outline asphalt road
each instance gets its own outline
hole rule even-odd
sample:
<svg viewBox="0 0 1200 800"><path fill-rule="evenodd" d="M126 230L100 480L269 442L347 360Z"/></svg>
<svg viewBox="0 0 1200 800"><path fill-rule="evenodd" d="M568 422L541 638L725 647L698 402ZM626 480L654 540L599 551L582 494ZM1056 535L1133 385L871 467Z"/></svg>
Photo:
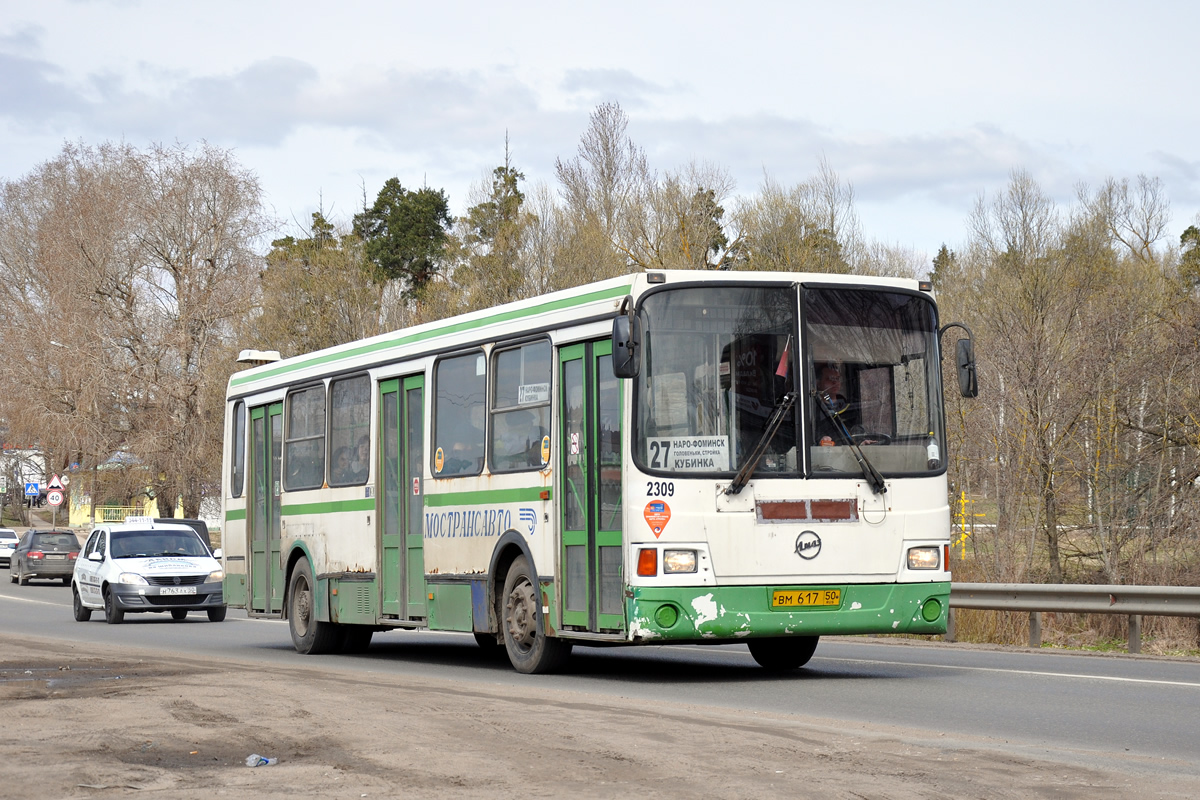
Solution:
<svg viewBox="0 0 1200 800"><path fill-rule="evenodd" d="M178 624L165 614L129 615L121 626L107 626L98 612L88 624L72 620L70 589L54 583L10 584L0 568L0 633L79 644L123 645L191 657L224 656L271 666L319 667L328 664L359 671L498 686L543 687L585 693L596 703L606 696L800 715L833 725L866 722L920 731L927 737L944 737L1025 755L1044 755L1080 764L1110 766L1115 756L1146 770L1200 777L1200 661L1136 656L1079 654L868 638L823 639L808 667L786 677L773 676L758 668L743 645L700 647L576 648L566 672L549 676L522 676L480 650L469 635L403 631L377 634L366 655L302 656L293 651L285 622L249 619L232 608L224 623L210 623L199 613Z"/></svg>

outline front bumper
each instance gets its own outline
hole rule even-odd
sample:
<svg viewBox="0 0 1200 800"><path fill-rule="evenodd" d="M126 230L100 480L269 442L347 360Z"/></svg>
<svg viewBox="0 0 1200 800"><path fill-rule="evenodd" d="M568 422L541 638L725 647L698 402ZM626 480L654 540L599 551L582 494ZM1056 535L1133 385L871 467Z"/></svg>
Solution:
<svg viewBox="0 0 1200 800"><path fill-rule="evenodd" d="M169 587L148 585L110 584L109 589L117 609L130 613L165 611L177 609L200 610L224 606L224 602L221 582L206 582L206 583L185 587ZM195 594L179 594L171 593L178 588L195 589Z"/></svg>
<svg viewBox="0 0 1200 800"><path fill-rule="evenodd" d="M634 587L627 601L630 641L736 641L748 638L799 635L908 634L944 635L949 607L950 582L924 583L856 584L824 583L802 588L840 588L842 600L840 606L782 610L770 609L771 591L779 587L765 586L685 587Z"/></svg>

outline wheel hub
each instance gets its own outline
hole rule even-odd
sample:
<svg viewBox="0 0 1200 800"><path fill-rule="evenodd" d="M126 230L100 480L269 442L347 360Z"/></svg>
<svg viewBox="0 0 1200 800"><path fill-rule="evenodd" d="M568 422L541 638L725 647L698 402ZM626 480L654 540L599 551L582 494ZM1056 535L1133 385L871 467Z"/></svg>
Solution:
<svg viewBox="0 0 1200 800"><path fill-rule="evenodd" d="M297 586L297 590L293 611L293 616L297 628L302 634L307 631L311 615L311 593L306 585Z"/></svg>
<svg viewBox="0 0 1200 800"><path fill-rule="evenodd" d="M518 646L529 647L534 643L536 635L536 599L532 585L527 582L523 582L513 587L506 601L506 615L508 631L511 638Z"/></svg>

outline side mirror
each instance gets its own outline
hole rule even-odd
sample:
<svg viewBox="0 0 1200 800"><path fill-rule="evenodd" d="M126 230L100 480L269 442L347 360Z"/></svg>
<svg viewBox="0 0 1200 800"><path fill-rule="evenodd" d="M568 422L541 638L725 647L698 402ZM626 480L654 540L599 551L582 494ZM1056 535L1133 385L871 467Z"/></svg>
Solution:
<svg viewBox="0 0 1200 800"><path fill-rule="evenodd" d="M957 373L960 393L964 398L974 398L978 395L977 374L973 349L973 342L969 339L961 339L957 341L956 354Z"/></svg>
<svg viewBox="0 0 1200 800"><path fill-rule="evenodd" d="M630 314L617 316L613 322L612 344L613 358L613 373L618 378L634 378L639 374L640 368L639 356L640 342L640 320L635 316Z"/></svg>
<svg viewBox="0 0 1200 800"><path fill-rule="evenodd" d="M223 552L222 548L216 548L212 553L212 557L216 560L221 560L223 556Z"/></svg>
<svg viewBox="0 0 1200 800"><path fill-rule="evenodd" d="M94 551L87 555L87 560L95 562L103 562L103 555L98 552Z"/></svg>

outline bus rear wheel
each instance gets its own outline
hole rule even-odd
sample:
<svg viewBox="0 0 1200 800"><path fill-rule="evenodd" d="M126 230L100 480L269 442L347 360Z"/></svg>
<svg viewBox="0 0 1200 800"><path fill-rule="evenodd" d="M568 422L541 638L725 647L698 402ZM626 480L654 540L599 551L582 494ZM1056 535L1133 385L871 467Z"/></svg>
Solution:
<svg viewBox="0 0 1200 800"><path fill-rule="evenodd" d="M793 636L782 638L749 639L747 643L752 656L759 665L768 670L775 671L784 671L796 669L807 664L813 655L820 636Z"/></svg>
<svg viewBox="0 0 1200 800"><path fill-rule="evenodd" d="M504 642L509 659L515 669L522 674L543 674L560 669L570 655L571 645L559 639L546 636L542 623L535 578L527 559L522 555L516 559L510 567L506 577L502 596L503 606L502 612Z"/></svg>
<svg viewBox="0 0 1200 800"><path fill-rule="evenodd" d="M332 623L316 620L315 583L310 565L306 559L301 558L297 563L290 579L288 593L288 618L290 634L295 648L300 654L322 654L336 651L342 644L342 632Z"/></svg>

